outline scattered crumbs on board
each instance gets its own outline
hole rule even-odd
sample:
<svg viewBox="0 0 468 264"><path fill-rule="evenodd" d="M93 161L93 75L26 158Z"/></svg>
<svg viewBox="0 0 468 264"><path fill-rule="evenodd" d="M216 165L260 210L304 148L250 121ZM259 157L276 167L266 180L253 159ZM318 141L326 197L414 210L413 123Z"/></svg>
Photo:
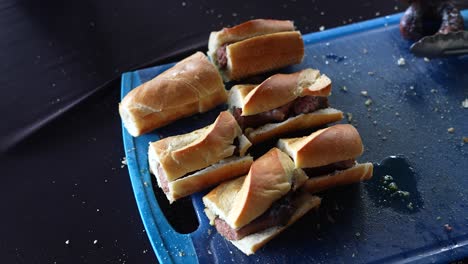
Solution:
<svg viewBox="0 0 468 264"><path fill-rule="evenodd" d="M462 107L466 109L468 109L468 98L467 98L463 101L462 102Z"/></svg>
<svg viewBox="0 0 468 264"><path fill-rule="evenodd" d="M445 224L444 227L445 231L450 232L453 230L452 226L448 225L450 224Z"/></svg>
<svg viewBox="0 0 468 264"><path fill-rule="evenodd" d="M401 57L397 60L397 64L398 66L402 66L406 65L406 62L404 58L402 57Z"/></svg>
<svg viewBox="0 0 468 264"><path fill-rule="evenodd" d="M121 168L124 168L127 164L127 162L126 157L123 157L121 161L121 165L122 163Z"/></svg>

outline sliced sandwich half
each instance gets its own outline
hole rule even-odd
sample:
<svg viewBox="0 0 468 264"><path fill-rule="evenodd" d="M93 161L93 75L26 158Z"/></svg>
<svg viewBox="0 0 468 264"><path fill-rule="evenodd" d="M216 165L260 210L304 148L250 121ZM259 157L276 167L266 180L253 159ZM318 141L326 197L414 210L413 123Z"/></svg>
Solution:
<svg viewBox="0 0 468 264"><path fill-rule="evenodd" d="M205 212L210 220L210 224L214 225L219 233L247 255L253 254L265 244L295 222L313 208L320 205L321 199L299 189L308 178L301 169L296 169L292 160L284 153L277 148L273 148L253 163L247 176L223 183L202 198L206 207Z"/></svg>
<svg viewBox="0 0 468 264"><path fill-rule="evenodd" d="M229 108L247 137L254 144L273 138L285 135L290 132L307 129L313 127L321 126L325 124L338 121L342 119L343 115L341 111L329 107L328 97L331 93L331 80L325 75L314 69L307 69L290 74L277 74L270 77L258 85L236 85L230 91L228 99Z"/></svg>
<svg viewBox="0 0 468 264"><path fill-rule="evenodd" d="M349 184L371 179L373 172L373 163L367 163L359 164L356 160L363 152L363 146L361 138L358 132L352 125L346 124L338 124L315 132L308 136L299 138L281 139L278 142L278 147L292 157L297 168L302 168L310 178L305 184L303 188L310 192L314 193L322 191L336 186Z"/></svg>
<svg viewBox="0 0 468 264"><path fill-rule="evenodd" d="M246 153L251 144L247 138L243 135L241 130L234 118L229 112L225 111L220 113L214 123L208 126L186 134L168 137L155 142L150 143L148 153L150 170L156 177L158 185L162 188L168 199L171 203L176 200L237 176L245 175L248 171L254 159Z"/></svg>

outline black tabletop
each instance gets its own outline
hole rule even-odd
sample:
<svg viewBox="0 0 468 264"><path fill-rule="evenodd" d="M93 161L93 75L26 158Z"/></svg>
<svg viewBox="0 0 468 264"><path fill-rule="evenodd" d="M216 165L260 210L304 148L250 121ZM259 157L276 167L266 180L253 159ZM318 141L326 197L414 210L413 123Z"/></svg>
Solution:
<svg viewBox="0 0 468 264"><path fill-rule="evenodd" d="M0 126L0 160L2 180L0 195L1 224L0 229L0 254L2 263L153 263L157 262L141 221L131 187L127 169L122 162L124 155L121 133L121 124L117 109L120 98L120 73L139 68L178 60L197 50L205 51L210 32L254 18L292 19L303 33L318 31L322 26L326 29L403 11L403 5L398 1L357 0L353 1L300 1L189 1L117 1L0 0L0 83L2 87L0 110L3 119ZM176 224L184 226L183 219L175 217Z"/></svg>

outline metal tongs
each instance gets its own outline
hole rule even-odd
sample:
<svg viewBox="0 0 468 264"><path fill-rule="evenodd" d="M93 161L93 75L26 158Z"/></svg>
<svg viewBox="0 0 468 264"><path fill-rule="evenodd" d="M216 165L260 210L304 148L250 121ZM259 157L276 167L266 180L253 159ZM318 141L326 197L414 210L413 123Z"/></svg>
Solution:
<svg viewBox="0 0 468 264"><path fill-rule="evenodd" d="M427 36L422 38L416 42L410 47L410 51L415 55L421 57L427 57L429 58L468 54L468 31L459 31L457 32L450 32L446 34L437 33L437 34L431 36Z"/></svg>

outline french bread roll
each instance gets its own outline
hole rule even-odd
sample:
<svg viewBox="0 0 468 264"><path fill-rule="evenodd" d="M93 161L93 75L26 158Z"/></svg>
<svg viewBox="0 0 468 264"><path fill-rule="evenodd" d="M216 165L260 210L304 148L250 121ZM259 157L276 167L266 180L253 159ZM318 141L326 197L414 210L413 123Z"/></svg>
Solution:
<svg viewBox="0 0 468 264"><path fill-rule="evenodd" d="M341 120L343 117L343 113L339 110L332 108L326 108L307 114L301 114L297 116L292 117L282 122L278 123L272 123L264 125L255 129L246 129L245 134L252 144L257 144L273 138L276 138L287 134L294 131L298 131L321 126Z"/></svg>
<svg viewBox="0 0 468 264"><path fill-rule="evenodd" d="M371 179L373 172L373 164L369 163L359 164L354 160L363 153L363 147L361 138L358 132L352 125L346 124L339 124L323 129L319 130L306 137L283 139L279 140L276 146L293 158L296 168L303 168L309 175L313 172L320 175L311 178L304 184L303 189L312 193L320 192L337 186L350 184Z"/></svg>
<svg viewBox="0 0 468 264"><path fill-rule="evenodd" d="M299 97L306 96L319 96L326 97L331 94L331 81L325 74L320 74L319 70L309 68L290 74L276 74L268 78L259 85L235 85L229 92L228 104L232 107L237 107L242 109L242 115L245 116L253 115L280 107L290 102Z"/></svg>
<svg viewBox="0 0 468 264"><path fill-rule="evenodd" d="M119 112L124 125L129 133L135 137L166 125L178 119L198 113L203 113L215 107L220 104L225 103L227 99L227 94L221 76L215 67L202 52L197 52L172 67L149 81L142 84L131 91L127 94L119 105Z"/></svg>
<svg viewBox="0 0 468 264"><path fill-rule="evenodd" d="M262 246L289 226L311 209L320 205L320 198L303 192L298 189L307 181L307 177L301 169L296 169L291 159L284 153L277 148L273 148L254 162L251 167L247 175L221 184L202 198L206 208L205 211L210 223L214 225L216 219L218 218L224 221L232 228L237 230L248 225L262 216L271 208L273 204L292 192L296 193L289 202L294 210L284 225L276 225L267 227L257 232L249 234L241 239L230 241L243 252L248 255L252 254Z"/></svg>
<svg viewBox="0 0 468 264"><path fill-rule="evenodd" d="M164 191L171 202L225 180L244 174L248 171L253 160L251 156L245 156L247 150L251 144L243 134L233 116L227 111L222 111L213 124L186 134L169 137L150 143L148 153L150 170L156 177L159 185Z"/></svg>
<svg viewBox="0 0 468 264"><path fill-rule="evenodd" d="M281 139L278 142L278 147L292 157L297 168L310 168L322 166L336 162L355 158L359 156L363 153L363 148L362 141L358 132L352 125L346 124L339 124L313 132L311 135L299 138Z"/></svg>
<svg viewBox="0 0 468 264"><path fill-rule="evenodd" d="M343 116L342 112L328 106L328 102L327 98L331 93L331 80L325 75L314 69L309 68L290 74L276 74L270 77L258 85L246 84L240 85L236 85L229 91L228 104L230 110L244 129L244 133L254 145L269 139L282 136L293 131L303 130L323 125L341 120ZM274 116L279 114L287 117L285 118L269 122L257 124L257 126L247 124L242 120L250 120L255 119L262 120L262 116ZM284 110L285 106L288 110Z"/></svg>
<svg viewBox="0 0 468 264"><path fill-rule="evenodd" d="M293 64L301 63L304 55L304 44L301 35L299 31L295 31L293 21L287 21L264 19L255 19L230 28L225 28L220 31L210 33L208 55L221 72L225 81L238 80L250 76L280 68ZM225 50L222 52L227 59L226 65L220 64L219 49L226 45Z"/></svg>
<svg viewBox="0 0 468 264"><path fill-rule="evenodd" d="M373 174L373 163L364 163L362 164L358 164L348 169L337 171L331 174L315 177L310 178L303 186L304 190L305 190L311 193L318 193L334 187L360 182L371 179Z"/></svg>

